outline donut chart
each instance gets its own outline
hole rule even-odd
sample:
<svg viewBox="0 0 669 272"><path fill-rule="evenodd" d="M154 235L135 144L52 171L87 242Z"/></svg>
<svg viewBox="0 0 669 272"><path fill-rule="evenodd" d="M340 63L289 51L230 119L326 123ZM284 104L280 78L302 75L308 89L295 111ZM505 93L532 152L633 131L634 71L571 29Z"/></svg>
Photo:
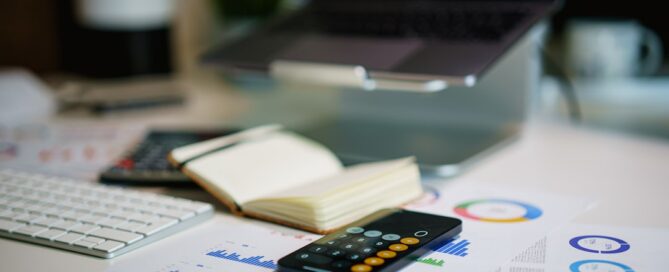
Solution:
<svg viewBox="0 0 669 272"><path fill-rule="evenodd" d="M616 262L605 260L582 260L572 263L569 267L571 272L631 272L635 272L632 268L624 264Z"/></svg>
<svg viewBox="0 0 669 272"><path fill-rule="evenodd" d="M466 218L478 221L500 223L511 223L531 221L538 218L543 214L542 210L535 206L530 204L518 201L505 199L479 199L461 203L454 208L454 212L459 215Z"/></svg>
<svg viewBox="0 0 669 272"><path fill-rule="evenodd" d="M569 244L573 247L579 250L592 253L607 254L612 254L621 253L626 251L630 249L630 245L625 241L621 239L615 237L599 235L584 235L582 236L578 236L570 239Z"/></svg>

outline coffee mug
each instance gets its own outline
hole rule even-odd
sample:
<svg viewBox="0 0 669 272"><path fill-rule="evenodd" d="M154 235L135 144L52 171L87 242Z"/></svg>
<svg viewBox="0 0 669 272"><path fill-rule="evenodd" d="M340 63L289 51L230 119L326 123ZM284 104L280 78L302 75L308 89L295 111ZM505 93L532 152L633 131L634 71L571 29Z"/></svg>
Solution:
<svg viewBox="0 0 669 272"><path fill-rule="evenodd" d="M657 71L661 66L663 57L661 40L654 32L633 20L590 20L580 19L568 22L566 29L566 63L567 69L572 75L580 77L626 77L650 75Z"/></svg>

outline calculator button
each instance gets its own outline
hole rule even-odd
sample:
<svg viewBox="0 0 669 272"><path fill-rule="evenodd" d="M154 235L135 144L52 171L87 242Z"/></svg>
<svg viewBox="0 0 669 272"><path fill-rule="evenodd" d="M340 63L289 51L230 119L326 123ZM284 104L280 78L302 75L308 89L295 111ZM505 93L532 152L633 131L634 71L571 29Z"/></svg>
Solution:
<svg viewBox="0 0 669 272"><path fill-rule="evenodd" d="M325 244L332 246L333 246L339 243L339 241L337 240L333 240L325 242Z"/></svg>
<svg viewBox="0 0 669 272"><path fill-rule="evenodd" d="M324 264L329 263L333 260L332 259L328 257L320 255L307 253L300 253L296 255L297 259L302 261L309 262L317 264Z"/></svg>
<svg viewBox="0 0 669 272"><path fill-rule="evenodd" d="M324 246L313 246L309 248L309 252L310 251L314 253L321 253L327 251L328 248Z"/></svg>
<svg viewBox="0 0 669 272"><path fill-rule="evenodd" d="M386 234L382 236L382 239L389 241L393 241L398 240L401 238L399 235L395 234Z"/></svg>
<svg viewBox="0 0 669 272"><path fill-rule="evenodd" d="M385 250L381 251L380 251L375 254L379 257L386 259L392 258L396 257L397 253L393 251Z"/></svg>
<svg viewBox="0 0 669 272"><path fill-rule="evenodd" d="M353 241L358 243L362 243L368 240L368 238L362 237L357 237L359 238L354 238Z"/></svg>
<svg viewBox="0 0 669 272"><path fill-rule="evenodd" d="M365 230L363 228L359 227L351 227L347 229L346 232L353 234L356 234L361 233Z"/></svg>
<svg viewBox="0 0 669 272"><path fill-rule="evenodd" d="M418 231L414 233L414 236L419 237L419 238L428 235L428 232L423 230L419 231Z"/></svg>
<svg viewBox="0 0 669 272"><path fill-rule="evenodd" d="M339 268L345 268L350 266L351 264L351 262L343 260L341 260L332 263L332 267Z"/></svg>
<svg viewBox="0 0 669 272"><path fill-rule="evenodd" d="M134 161L131 159L123 159L117 163L117 167L123 169L132 169L134 166Z"/></svg>
<svg viewBox="0 0 669 272"><path fill-rule="evenodd" d="M332 257L338 257L344 255L345 253L344 251L338 250L334 249L336 250L332 250L327 253L327 255L331 256Z"/></svg>
<svg viewBox="0 0 669 272"><path fill-rule="evenodd" d="M365 247L359 250L359 252L363 254L370 254L374 252L376 250L373 248L369 247Z"/></svg>
<svg viewBox="0 0 669 272"><path fill-rule="evenodd" d="M373 246L379 248L385 248L387 247L389 243L385 241L375 241L377 242L373 243Z"/></svg>
<svg viewBox="0 0 669 272"><path fill-rule="evenodd" d="M302 253L297 255L296 254L296 258L302 260L308 259L311 255L307 253Z"/></svg>
<svg viewBox="0 0 669 272"><path fill-rule="evenodd" d="M408 245L414 245L419 243L420 241L419 239L412 237L405 237L400 240L401 243Z"/></svg>
<svg viewBox="0 0 669 272"><path fill-rule="evenodd" d="M353 250L358 247L354 244L350 243L345 243L347 244L343 244L340 248L346 250Z"/></svg>
<svg viewBox="0 0 669 272"><path fill-rule="evenodd" d="M342 239L350 237L350 235L345 233L341 234L340 234L335 238L339 239Z"/></svg>
<svg viewBox="0 0 669 272"><path fill-rule="evenodd" d="M350 255L346 256L346 259L353 261L358 261L362 259L363 257L363 255L359 254L348 254Z"/></svg>
<svg viewBox="0 0 669 272"><path fill-rule="evenodd" d="M372 267L370 265L362 264L357 264L353 266L352 265L351 270L353 272L367 272L372 271Z"/></svg>
<svg viewBox="0 0 669 272"><path fill-rule="evenodd" d="M370 258L366 258L364 261L365 264L373 266L377 266L381 265L385 262L384 259L376 257L368 257Z"/></svg>
<svg viewBox="0 0 669 272"><path fill-rule="evenodd" d="M408 246L404 244L393 244L389 246L389 249L394 251L401 252L399 251L404 251L408 249Z"/></svg>
<svg viewBox="0 0 669 272"><path fill-rule="evenodd" d="M376 237L381 236L382 232L375 230L370 230L365 232L364 231L364 236L374 238L372 237Z"/></svg>

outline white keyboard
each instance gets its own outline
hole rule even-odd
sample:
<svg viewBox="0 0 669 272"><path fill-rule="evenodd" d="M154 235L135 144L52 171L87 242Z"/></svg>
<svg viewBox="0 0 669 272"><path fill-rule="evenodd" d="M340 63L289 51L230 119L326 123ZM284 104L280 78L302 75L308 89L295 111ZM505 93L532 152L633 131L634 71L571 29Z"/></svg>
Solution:
<svg viewBox="0 0 669 272"><path fill-rule="evenodd" d="M183 199L140 192L67 179L27 173L4 169L0 169L0 236L49 246L105 258L112 258L180 231L207 219L213 214L213 207L209 204Z"/></svg>

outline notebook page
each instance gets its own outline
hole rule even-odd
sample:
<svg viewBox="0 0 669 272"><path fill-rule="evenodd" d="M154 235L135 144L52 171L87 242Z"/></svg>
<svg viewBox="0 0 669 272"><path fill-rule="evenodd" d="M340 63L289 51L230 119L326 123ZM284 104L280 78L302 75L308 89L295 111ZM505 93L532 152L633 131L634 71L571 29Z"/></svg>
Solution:
<svg viewBox="0 0 669 272"><path fill-rule="evenodd" d="M342 165L332 153L320 144L290 132L277 132L268 137L264 137L238 144L190 162L186 166L190 172L194 172L210 184L226 192L239 204L290 188L294 188L314 180L338 174L342 169Z"/></svg>
<svg viewBox="0 0 669 272"><path fill-rule="evenodd" d="M394 160L372 163L368 163L354 166L347 168L337 175L309 182L297 188L289 188L269 195L264 199L300 198L320 197L361 185L366 181L380 177L400 168L402 168L413 163L415 159L412 157Z"/></svg>

